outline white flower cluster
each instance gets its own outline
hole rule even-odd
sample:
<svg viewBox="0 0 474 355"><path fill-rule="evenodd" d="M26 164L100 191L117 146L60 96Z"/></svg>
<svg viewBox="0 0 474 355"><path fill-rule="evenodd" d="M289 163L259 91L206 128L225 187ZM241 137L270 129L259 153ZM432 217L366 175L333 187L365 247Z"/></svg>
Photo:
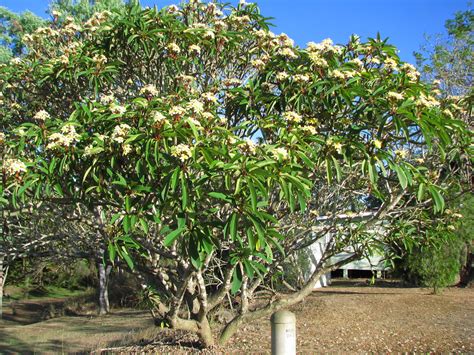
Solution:
<svg viewBox="0 0 474 355"><path fill-rule="evenodd" d="M81 135L77 134L75 126L71 124L67 124L62 127L61 133L54 133L49 136L49 142L45 149L56 149L61 147L66 148L71 146L75 143L79 141L80 136Z"/></svg>
<svg viewBox="0 0 474 355"><path fill-rule="evenodd" d="M321 53L317 52L309 52L309 57L314 66L315 66L319 68L324 68L328 67L328 62L322 57Z"/></svg>
<svg viewBox="0 0 474 355"><path fill-rule="evenodd" d="M407 157L408 155L408 151L403 149L404 150L395 150L394 152L397 157L403 159Z"/></svg>
<svg viewBox="0 0 474 355"><path fill-rule="evenodd" d="M15 57L11 59L10 62L11 65L17 65L22 63L22 59L19 57Z"/></svg>
<svg viewBox="0 0 474 355"><path fill-rule="evenodd" d="M78 25L73 22L69 22L62 28L61 32L66 35L71 36L73 36L83 29Z"/></svg>
<svg viewBox="0 0 474 355"><path fill-rule="evenodd" d="M342 154L343 148L343 144L340 142L335 141L332 137L328 140L328 145L333 147L339 154Z"/></svg>
<svg viewBox="0 0 474 355"><path fill-rule="evenodd" d="M109 105L115 102L115 98L113 94L108 94L110 95L105 95L101 96L100 100L101 104L105 105Z"/></svg>
<svg viewBox="0 0 474 355"><path fill-rule="evenodd" d="M3 144L5 142L6 138L5 134L2 132L0 132L0 144Z"/></svg>
<svg viewBox="0 0 474 355"><path fill-rule="evenodd" d="M179 46L175 43L170 43L169 45L168 43L167 49L169 54L175 56L180 54L181 52L181 50Z"/></svg>
<svg viewBox="0 0 474 355"><path fill-rule="evenodd" d="M192 157L192 151L190 147L188 145L184 144L179 144L179 145L171 147L171 155L179 159L183 162L184 162Z"/></svg>
<svg viewBox="0 0 474 355"><path fill-rule="evenodd" d="M115 114L122 115L126 112L126 108L123 106L113 103L109 106L111 113Z"/></svg>
<svg viewBox="0 0 474 355"><path fill-rule="evenodd" d="M417 100L416 99L416 104L419 106L428 108L439 107L441 103L432 96L427 96L422 93L421 94Z"/></svg>
<svg viewBox="0 0 474 355"><path fill-rule="evenodd" d="M359 58L355 58L351 60L350 59L349 63L354 64L360 69L361 69L365 66L364 65L363 61Z"/></svg>
<svg viewBox="0 0 474 355"><path fill-rule="evenodd" d="M244 154L248 154L252 155L256 153L256 151L257 145L252 140L247 138L242 142L239 145L239 150Z"/></svg>
<svg viewBox="0 0 474 355"><path fill-rule="evenodd" d="M384 60L384 64L385 68L391 71L399 70L398 69L398 63L392 58L388 58Z"/></svg>
<svg viewBox="0 0 474 355"><path fill-rule="evenodd" d="M103 22L104 22L110 17L111 13L112 12L107 11L98 12L93 14L89 20L85 22L84 26L91 32L95 32L100 26Z"/></svg>
<svg viewBox="0 0 474 355"><path fill-rule="evenodd" d="M282 33L277 36L276 37L279 42L279 43L281 46L292 47L294 46L294 40L292 40L287 34L283 33Z"/></svg>
<svg viewBox="0 0 474 355"><path fill-rule="evenodd" d="M177 6L173 4L169 6L168 6L167 10L170 14L174 14L178 12L179 10L178 6Z"/></svg>
<svg viewBox="0 0 474 355"><path fill-rule="evenodd" d="M111 137L112 140L118 143L123 143L129 132L131 128L128 124L122 124L115 126L115 127Z"/></svg>
<svg viewBox="0 0 474 355"><path fill-rule="evenodd" d="M311 42L307 43L307 48L305 49L309 52L324 52L333 51L333 41L329 38L323 40L323 41L319 43Z"/></svg>
<svg viewBox="0 0 474 355"><path fill-rule="evenodd" d="M84 148L83 157L87 157L96 154L94 150L95 146L93 144L89 144L91 145L88 145Z"/></svg>
<svg viewBox="0 0 474 355"><path fill-rule="evenodd" d="M218 102L218 100L216 96L211 92L205 92L201 94L202 99L206 102L209 103L214 103L214 104Z"/></svg>
<svg viewBox="0 0 474 355"><path fill-rule="evenodd" d="M262 70L264 69L266 64L265 63L263 60L259 59L256 59L251 61L251 65L258 70Z"/></svg>
<svg viewBox="0 0 474 355"><path fill-rule="evenodd" d="M223 12L219 9L218 9L216 4L214 3L208 3L206 8L207 12L208 12L216 17L219 17L223 15Z"/></svg>
<svg viewBox="0 0 474 355"><path fill-rule="evenodd" d="M285 113L284 111L283 118L288 122L293 123L297 123L301 122L302 118L302 116L297 113L293 111L286 111Z"/></svg>
<svg viewBox="0 0 474 355"><path fill-rule="evenodd" d="M287 80L289 78L289 74L287 72L283 71L276 74L276 80L280 82Z"/></svg>
<svg viewBox="0 0 474 355"><path fill-rule="evenodd" d="M193 99L188 103L187 108L195 114L200 114L204 111L204 107L203 103L196 99Z"/></svg>
<svg viewBox="0 0 474 355"><path fill-rule="evenodd" d="M215 116L213 113L209 112L204 112L202 115L203 118L209 121L213 120Z"/></svg>
<svg viewBox="0 0 474 355"><path fill-rule="evenodd" d="M107 63L107 57L105 55L101 54L95 54L92 60L96 65L100 67L106 63Z"/></svg>
<svg viewBox="0 0 474 355"><path fill-rule="evenodd" d="M44 110L40 110L34 115L34 119L35 119L39 121L45 121L49 119L50 118L50 114L46 111Z"/></svg>
<svg viewBox="0 0 474 355"><path fill-rule="evenodd" d="M275 158L279 160L287 160L289 159L289 155L288 151L284 148L282 147L278 147L280 148L276 148L271 151L271 155Z"/></svg>
<svg viewBox="0 0 474 355"><path fill-rule="evenodd" d="M159 95L159 93L155 85L149 84L147 85L146 85L140 89L140 94L143 95L155 96L155 97Z"/></svg>
<svg viewBox="0 0 474 355"><path fill-rule="evenodd" d="M168 123L168 121L164 115L161 112L157 111L155 112L154 113L152 118L153 122L153 125L158 128L162 126L167 123Z"/></svg>
<svg viewBox="0 0 474 355"><path fill-rule="evenodd" d="M179 118L186 114L186 109L180 106L173 106L169 111L169 115L175 118Z"/></svg>
<svg viewBox="0 0 474 355"><path fill-rule="evenodd" d="M298 83L308 83L310 81L310 77L308 75L302 74L297 74L293 76L294 81Z"/></svg>
<svg viewBox="0 0 474 355"><path fill-rule="evenodd" d="M412 81L416 81L419 79L420 75L420 74L417 70L413 65L408 63L404 63L404 64L400 66L400 69L405 72L406 72L407 77Z"/></svg>
<svg viewBox="0 0 474 355"><path fill-rule="evenodd" d="M317 134L317 130L314 126L310 126L306 125L307 126L303 126L299 129L305 133L312 135L316 135Z"/></svg>
<svg viewBox="0 0 474 355"><path fill-rule="evenodd" d="M394 100L396 100L400 101L404 99L404 98L403 94L396 92L388 92L387 95L388 98Z"/></svg>
<svg viewBox="0 0 474 355"><path fill-rule="evenodd" d="M294 59L298 58L298 56L293 49L288 47L283 47L285 48L280 48L277 52L277 54L282 56L288 59Z"/></svg>
<svg viewBox="0 0 474 355"><path fill-rule="evenodd" d="M129 144L123 144L122 147L122 151L125 156L129 154L133 151L133 147Z"/></svg>
<svg viewBox="0 0 474 355"><path fill-rule="evenodd" d="M7 176L14 176L20 173L28 171L27 170L26 165L21 161L16 159L8 158L10 159L5 159L3 163L3 169L5 172Z"/></svg>
<svg viewBox="0 0 474 355"><path fill-rule="evenodd" d="M189 53L194 55L198 55L200 54L202 49L201 48L199 45L193 44L188 47L188 51Z"/></svg>
<svg viewBox="0 0 474 355"><path fill-rule="evenodd" d="M352 70L347 70L343 71L336 69L334 70L332 70L329 74L330 77L338 79L346 80L352 78L356 75L356 72Z"/></svg>

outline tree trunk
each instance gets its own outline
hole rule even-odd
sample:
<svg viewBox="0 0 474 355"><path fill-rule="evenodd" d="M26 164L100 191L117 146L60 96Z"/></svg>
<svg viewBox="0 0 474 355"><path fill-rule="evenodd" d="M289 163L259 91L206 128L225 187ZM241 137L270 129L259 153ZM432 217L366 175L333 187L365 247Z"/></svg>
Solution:
<svg viewBox="0 0 474 355"><path fill-rule="evenodd" d="M459 284L465 287L469 285L473 278L473 269L472 265L474 264L474 254L470 242L466 242L463 249L463 259L460 272L460 280Z"/></svg>
<svg viewBox="0 0 474 355"><path fill-rule="evenodd" d="M3 315L2 311L3 307L3 294L4 278L3 260L3 256L0 256L0 320L2 319L2 315Z"/></svg>
<svg viewBox="0 0 474 355"><path fill-rule="evenodd" d="M99 284L99 314L104 315L110 312L110 307L109 303L108 290L109 278L112 267L111 265L106 265L101 261L98 262Z"/></svg>
<svg viewBox="0 0 474 355"><path fill-rule="evenodd" d="M212 331L208 321L207 317L205 317L199 322L198 326L199 330L198 334L203 346L207 348L214 346L214 340Z"/></svg>

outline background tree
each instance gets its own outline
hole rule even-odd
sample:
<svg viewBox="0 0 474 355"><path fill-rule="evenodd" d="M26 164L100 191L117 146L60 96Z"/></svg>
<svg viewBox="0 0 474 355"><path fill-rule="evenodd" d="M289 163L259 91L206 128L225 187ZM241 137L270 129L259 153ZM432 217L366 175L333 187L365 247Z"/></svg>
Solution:
<svg viewBox="0 0 474 355"><path fill-rule="evenodd" d="M426 217L417 222L415 220L408 228L422 234L446 234L437 245L428 243L420 247L412 248L408 246L399 250L402 259L401 266L409 280L416 284L436 286L447 286L460 280L453 275L453 268L461 271L461 285L468 282L472 261L472 243L473 239L472 228L468 226L473 217L472 177L470 164L467 169L457 169L456 183L452 185L446 184L448 199L449 215L445 217L444 225L438 221L434 221L433 216ZM455 14L454 18L447 20L445 26L447 35L440 34L428 36L419 53L415 53L420 70L424 81L433 85L442 96L458 97L466 109L458 115L472 130L472 97L473 63L472 54L474 50L473 30L474 22L474 14L471 8L465 11L460 11ZM463 223L452 223L448 217L454 215L463 216ZM401 229L407 228L406 221L402 221ZM455 231L447 229L448 225L452 228L456 227ZM430 262L432 267L426 267ZM427 224L428 219L433 222Z"/></svg>
<svg viewBox="0 0 474 355"><path fill-rule="evenodd" d="M49 6L48 12L49 12L53 18L55 15L60 18L64 18L70 16L79 22L84 22L93 16L94 13L105 11L120 11L124 9L125 4L124 0L83 0L52 0Z"/></svg>
<svg viewBox="0 0 474 355"><path fill-rule="evenodd" d="M98 12L82 24L71 18L58 18L52 27L41 28L28 38L28 54L18 62L0 68L0 81L5 99L0 113L10 122L16 122L5 132L2 195L2 203L17 206L36 199L75 207L85 205L111 262L123 259L147 288L157 323L197 333L206 347L214 343L210 320L216 308L223 307L228 296L233 302L235 311L219 336L224 343L242 324L297 303L310 293L321 275L384 247L376 230L417 212L429 209L439 213L444 209L443 189L447 183L455 183L456 167L473 159L466 147L470 144L464 124L455 118L463 109L454 99L441 100L421 81L414 66L399 61L394 47L378 37L365 43L353 36L345 46L336 46L328 40L299 49L287 35L268 32L268 24L255 4L240 4L237 9L223 4L192 2L162 9L143 9L135 3L121 12ZM330 241L320 261L303 286L286 295L266 287L286 259L324 236ZM351 256L337 263L330 257L347 250ZM371 216L361 221L360 214Z"/></svg>
<svg viewBox="0 0 474 355"><path fill-rule="evenodd" d="M419 66L423 75L423 79L429 82L436 80L440 81L440 87L443 92L448 95L465 95L472 94L473 83L474 61L472 57L472 53L474 49L474 11L470 8L465 11L460 11L455 14L454 18L447 20L445 24L447 35L440 34L430 35L426 37L426 43L421 47L421 51L415 54Z"/></svg>
<svg viewBox="0 0 474 355"><path fill-rule="evenodd" d="M83 209L74 209L72 218L74 222L66 222L68 234L59 231L65 228L65 219L70 220L70 211L61 211L62 208L70 209L66 206L57 205L53 206L41 203L22 207L22 214L17 210L8 210L2 209L2 218L4 222L3 244L0 250L0 255L4 256L4 267L6 268L17 258L23 257L44 258L60 254L62 259L68 257L79 258L87 256L91 259L95 259L98 266L100 283L99 284L99 308L101 314L108 312L107 286L111 265L104 265L103 253L105 249L98 246L96 234L92 241L90 237L90 228L87 224ZM24 39L35 37L35 31L42 26L48 25L52 27L68 18L80 23L87 21L95 12L109 10L119 10L124 7L124 2L116 0L90 1L64 1L58 0L51 3L49 9L50 19L43 19L28 11L21 14L14 13L0 6L0 63L7 63L11 60L16 61L28 52ZM0 119L2 126L0 133L7 132L12 125L16 127L17 123L3 115ZM46 223L36 224L39 219L47 222L51 228L41 228ZM79 248L74 252L67 247L68 243ZM92 242L86 250L84 246L87 240ZM3 92L0 92L0 106L3 100ZM72 233L72 228L77 228L76 233ZM10 239L11 235L15 236L14 240Z"/></svg>
<svg viewBox="0 0 474 355"><path fill-rule="evenodd" d="M0 63L7 63L14 57L21 56L25 50L25 46L22 39L25 34L32 33L38 28L44 25L45 20L29 11L26 11L20 14L17 14L0 5Z"/></svg>

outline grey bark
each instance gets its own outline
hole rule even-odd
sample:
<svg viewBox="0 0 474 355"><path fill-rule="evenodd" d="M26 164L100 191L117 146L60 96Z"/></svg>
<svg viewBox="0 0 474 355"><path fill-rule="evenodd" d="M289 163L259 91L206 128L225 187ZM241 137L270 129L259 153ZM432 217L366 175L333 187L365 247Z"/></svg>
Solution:
<svg viewBox="0 0 474 355"><path fill-rule="evenodd" d="M99 284L99 314L102 315L108 314L110 312L110 308L108 292L109 279L110 273L112 269L112 265L106 265L101 261L98 262Z"/></svg>
<svg viewBox="0 0 474 355"><path fill-rule="evenodd" d="M3 256L0 256L0 319L2 319L3 299L3 295L4 277L3 260Z"/></svg>

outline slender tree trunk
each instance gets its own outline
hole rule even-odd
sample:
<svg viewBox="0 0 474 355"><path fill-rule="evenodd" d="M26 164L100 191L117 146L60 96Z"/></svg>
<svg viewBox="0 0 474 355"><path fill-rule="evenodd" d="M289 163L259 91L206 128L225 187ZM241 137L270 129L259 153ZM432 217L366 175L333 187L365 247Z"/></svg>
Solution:
<svg viewBox="0 0 474 355"><path fill-rule="evenodd" d="M199 322L198 326L199 330L198 334L201 341L204 347L208 348L214 346L214 340L212 331L208 320L206 316Z"/></svg>
<svg viewBox="0 0 474 355"><path fill-rule="evenodd" d="M109 278L112 267L111 265L106 265L101 261L98 262L99 284L99 314L104 315L110 312L110 307L108 294L108 290Z"/></svg>
<svg viewBox="0 0 474 355"><path fill-rule="evenodd" d="M3 307L3 293L4 279L6 278L4 275L3 260L3 256L0 256L0 319L2 319L3 313L2 311Z"/></svg>

